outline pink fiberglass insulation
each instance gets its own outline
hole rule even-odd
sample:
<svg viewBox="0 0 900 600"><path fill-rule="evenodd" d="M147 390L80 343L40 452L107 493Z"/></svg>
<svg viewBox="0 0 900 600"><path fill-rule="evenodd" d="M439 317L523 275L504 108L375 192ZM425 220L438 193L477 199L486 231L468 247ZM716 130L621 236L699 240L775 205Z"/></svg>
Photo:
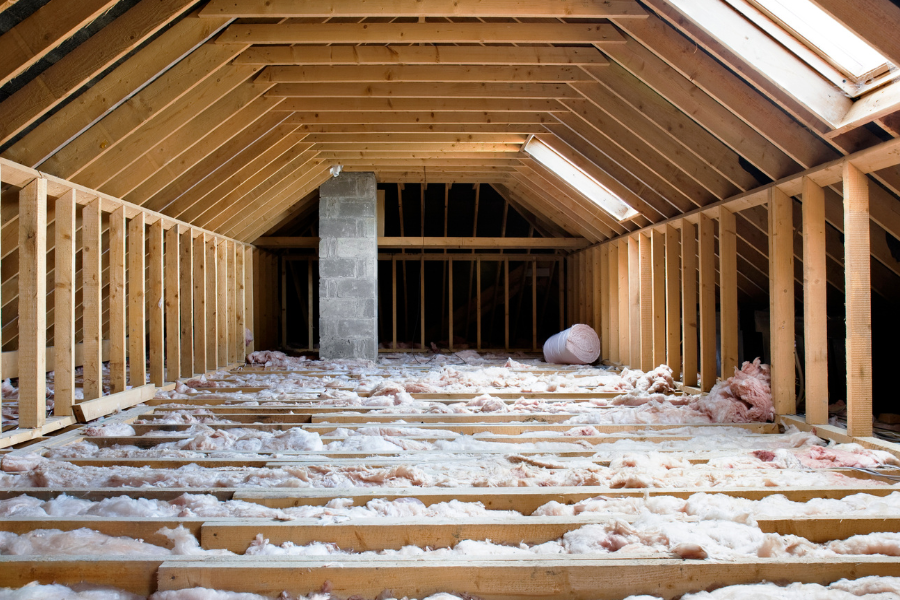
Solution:
<svg viewBox="0 0 900 600"><path fill-rule="evenodd" d="M643 392L669 394L675 391L675 385L671 368L664 364L646 373L638 369L632 370L625 368L621 374L622 379L631 386L634 390Z"/></svg>
<svg viewBox="0 0 900 600"><path fill-rule="evenodd" d="M607 467L587 461L569 461L564 468L550 469L524 464L510 466L497 460L484 460L477 463L436 462L382 467L319 465L314 466L286 464L277 468L241 467L207 468L189 465L174 469L156 469L148 467L82 467L66 462L36 457L5 457L1 460L4 472L0 477L0 486L15 488L44 487L57 488L109 487L204 488L269 487L292 488L447 487L503 487L592 486L611 489L630 488L691 488L796 486L801 487L883 487L889 484L878 480L853 478L836 471L781 469L723 469L707 465L692 465L683 460L659 455L642 457L624 456ZM33 468L22 468L26 459Z"/></svg>
<svg viewBox="0 0 900 600"><path fill-rule="evenodd" d="M597 360L600 355L601 347L599 338L595 330L587 324L577 324L548 338L543 345L544 360L548 363L559 364L590 364Z"/></svg>
<svg viewBox="0 0 900 600"><path fill-rule="evenodd" d="M771 391L770 367L761 363L758 357L752 362L745 362L740 370L736 369L734 376L715 385L708 395L700 399L697 408L709 414L713 422L740 422L769 421L774 419L774 407Z"/></svg>
<svg viewBox="0 0 900 600"><path fill-rule="evenodd" d="M273 519L284 521L299 519L319 519L322 523L341 522L352 519L397 518L423 518L456 519L476 517L508 518L521 516L517 511L487 510L481 502L461 502L457 500L426 505L416 498L374 499L361 506L355 506L352 498L339 498L331 500L323 506L301 506L278 509L239 500L220 500L208 494L184 494L171 501L156 500L123 496L96 501L85 500L63 494L47 501L24 495L0 501L0 518L32 518L36 517L159 518L192 517L215 518L219 517Z"/></svg>
<svg viewBox="0 0 900 600"><path fill-rule="evenodd" d="M900 556L900 533L873 533L818 545L798 536L764 533L756 526L721 520L693 522L674 520L651 514L641 516L631 522L615 518L598 524L589 524L568 532L560 538L540 543L511 545L494 543L489 540L462 540L450 547L431 548L408 545L398 549L358 552L326 542L316 542L300 545L288 542L273 546L260 533L245 551L244 555L279 555L312 556L349 555L363 557L386 556L402 557L429 556L454 557L504 555L577 555L614 554L625 556L645 556L671 553L686 559L732 560L749 557L773 558L784 557L808 557L823 558L841 555L877 555ZM123 536L111 536L86 528L69 531L42 529L20 534L0 531L0 555L33 556L88 555L101 556L232 555L229 551L218 549L209 550L201 548L196 537L180 525L177 529L162 528L157 532L170 540L171 549Z"/></svg>
<svg viewBox="0 0 900 600"><path fill-rule="evenodd" d="M829 585L795 583L785 586L780 586L772 583L726 586L711 592L702 591L681 596L681 600L896 600L900 595L900 578L870 576L852 580L842 579ZM659 596L641 595L639 596L630 596L624 600L658 600Z"/></svg>
<svg viewBox="0 0 900 600"><path fill-rule="evenodd" d="M696 493L685 499L671 496L629 497L609 497L601 496L581 501L573 505L564 505L553 500L535 510L532 516L564 516L591 515L612 517L627 515L635 516L652 514L679 519L722 520L755 525L757 518L772 517L784 518L795 517L842 516L879 516L894 515L900 512L900 491L883 496L861 493L849 495L839 499L827 498L814 498L804 502L791 501L781 494L770 495L759 500L755 500L715 493Z"/></svg>
<svg viewBox="0 0 900 600"><path fill-rule="evenodd" d="M131 436L135 436L135 430L127 423L114 422L101 425L91 425L85 426L82 430L84 435L94 437L108 437Z"/></svg>

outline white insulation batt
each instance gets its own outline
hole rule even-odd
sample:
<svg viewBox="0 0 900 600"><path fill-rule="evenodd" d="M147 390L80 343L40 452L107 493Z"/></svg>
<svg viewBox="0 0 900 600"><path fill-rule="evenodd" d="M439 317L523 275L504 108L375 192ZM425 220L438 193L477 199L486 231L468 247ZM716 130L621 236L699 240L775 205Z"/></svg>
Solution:
<svg viewBox="0 0 900 600"><path fill-rule="evenodd" d="M599 358L601 351L601 345L599 337L593 328L584 324L577 324L548 338L543 346L544 359L547 363L564 364L591 364Z"/></svg>

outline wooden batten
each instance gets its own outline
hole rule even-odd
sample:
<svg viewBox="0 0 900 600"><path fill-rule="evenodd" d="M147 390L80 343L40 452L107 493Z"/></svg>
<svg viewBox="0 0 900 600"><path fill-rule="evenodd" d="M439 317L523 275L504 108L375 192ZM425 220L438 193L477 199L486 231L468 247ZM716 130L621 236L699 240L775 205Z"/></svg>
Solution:
<svg viewBox="0 0 900 600"><path fill-rule="evenodd" d="M616 364L622 362L620 340L619 291L618 287L619 281L619 248L617 244L604 244L602 248L607 248L607 267L606 272L608 273L607 300L609 324L609 359Z"/></svg>
<svg viewBox="0 0 900 600"><path fill-rule="evenodd" d="M824 190L809 178L804 178L802 195L804 322L804 338L805 360L804 366L806 405L806 423L823 425L828 423L828 373L826 250L826 230Z"/></svg>
<svg viewBox="0 0 900 600"><path fill-rule="evenodd" d="M769 190L769 277L770 331L770 362L772 369L772 391L776 414L794 414L796 410L795 394L794 341L794 318L793 219L791 198L776 187Z"/></svg>
<svg viewBox="0 0 900 600"><path fill-rule="evenodd" d="M102 214L99 200L95 200L83 208L82 213L83 226L82 237L83 245L82 258L83 280L83 334L84 346L83 389L84 399L91 400L102 396L102 349L101 345L102 333L102 266L101 262L102 250ZM110 245L115 242L111 232Z"/></svg>
<svg viewBox="0 0 900 600"><path fill-rule="evenodd" d="M716 369L716 320L715 271L714 224L711 218L701 213L698 220L699 254L699 320L700 342L700 387L702 391L709 391L715 383L717 374Z"/></svg>
<svg viewBox="0 0 900 600"><path fill-rule="evenodd" d="M149 329L148 345L150 381L158 387L163 386L165 379L164 301L164 232L159 222L149 225L148 232L148 245L149 251L147 255L149 284L147 290L147 296L146 309L148 313Z"/></svg>
<svg viewBox="0 0 900 600"><path fill-rule="evenodd" d="M146 381L145 311L146 304L145 259L145 221L143 213L138 213L128 223L128 298L129 362L129 383L133 388L144 385Z"/></svg>
<svg viewBox="0 0 900 600"><path fill-rule="evenodd" d="M653 331L652 336L652 362L653 368L666 363L667 348L666 329L666 275L667 267L665 257L664 234L654 230L650 235L651 241L652 298Z"/></svg>
<svg viewBox="0 0 900 600"><path fill-rule="evenodd" d="M25 185L19 193L19 296L30 300L19 303L19 382L19 426L23 428L41 428L46 420L46 271L47 181L41 177Z"/></svg>
<svg viewBox="0 0 900 600"><path fill-rule="evenodd" d="M848 160L843 168L844 199L845 272L846 316L847 434L856 437L867 437L872 435L872 341L869 204L869 177Z"/></svg>
<svg viewBox="0 0 900 600"><path fill-rule="evenodd" d="M628 282L629 350L629 360L627 364L634 368L641 368L641 333L642 318L641 305L641 260L639 238L631 236L627 238Z"/></svg>
<svg viewBox="0 0 900 600"><path fill-rule="evenodd" d="M119 207L109 215L110 290L109 294L110 316L110 347L109 354L110 384L112 393L124 392L126 388L126 365L128 325L126 318L127 299L126 294L126 237L127 227L124 207Z"/></svg>
<svg viewBox="0 0 900 600"><path fill-rule="evenodd" d="M165 375L163 380L176 381L181 377L182 358L181 353L182 349L181 312L182 308L181 297L181 236L177 228L172 228L165 233L165 280L164 284L165 310Z"/></svg>
<svg viewBox="0 0 900 600"><path fill-rule="evenodd" d="M72 414L72 406L74 402L75 348L75 300L76 210L76 192L72 190L57 200L55 214L56 228L54 277L55 281L54 298L54 416L68 416Z"/></svg>
<svg viewBox="0 0 900 600"><path fill-rule="evenodd" d="M646 372L651 370L655 367L654 360L654 336L656 329L653 301L654 300L652 258L653 258L650 236L640 234L638 239L639 247L639 259L640 287L639 291L640 303L640 363L640 368Z"/></svg>
<svg viewBox="0 0 900 600"><path fill-rule="evenodd" d="M736 235L736 220L734 215L726 206L719 209L719 241L720 339L721 371L720 375L723 380L733 376L735 370L738 366L739 325L738 318L738 299Z"/></svg>
<svg viewBox="0 0 900 600"><path fill-rule="evenodd" d="M664 234L665 238L666 318L666 364L672 369L674 380L680 380L682 371L681 350L681 274L679 233L674 227L666 226Z"/></svg>
<svg viewBox="0 0 900 600"><path fill-rule="evenodd" d="M630 291L629 282L629 257L628 238L623 238L618 241L618 290L619 338L619 362L626 365L632 365L631 358L630 331L631 307L629 300Z"/></svg>
<svg viewBox="0 0 900 600"><path fill-rule="evenodd" d="M697 376L698 359L697 322L698 276L697 241L695 227L692 223L686 221L681 224L681 257L682 303L683 374L682 381L685 386L696 386L698 381Z"/></svg>

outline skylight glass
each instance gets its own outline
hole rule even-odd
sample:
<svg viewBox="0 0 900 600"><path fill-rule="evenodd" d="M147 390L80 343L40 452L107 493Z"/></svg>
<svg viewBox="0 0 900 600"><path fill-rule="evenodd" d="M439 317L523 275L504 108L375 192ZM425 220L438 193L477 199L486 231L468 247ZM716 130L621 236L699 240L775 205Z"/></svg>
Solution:
<svg viewBox="0 0 900 600"><path fill-rule="evenodd" d="M630 206L619 197L572 162L539 140L533 137L524 147L524 151L553 172L562 179L619 221L631 218L637 215L637 211Z"/></svg>
<svg viewBox="0 0 900 600"><path fill-rule="evenodd" d="M861 80L885 67L888 61L873 48L809 0L751 0L796 35L804 40L837 68L845 72L857 83Z"/></svg>

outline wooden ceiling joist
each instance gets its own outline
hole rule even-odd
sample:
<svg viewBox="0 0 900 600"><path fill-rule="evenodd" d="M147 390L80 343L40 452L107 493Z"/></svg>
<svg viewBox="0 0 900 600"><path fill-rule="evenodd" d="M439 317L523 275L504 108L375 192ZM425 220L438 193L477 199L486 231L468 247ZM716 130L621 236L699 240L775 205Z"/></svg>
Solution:
<svg viewBox="0 0 900 600"><path fill-rule="evenodd" d="M316 46L304 45L300 46L253 46L235 58L234 64L272 65L489 65L506 67L520 65L582 65L605 66L609 62L600 51L592 47L499 46Z"/></svg>
<svg viewBox="0 0 900 600"><path fill-rule="evenodd" d="M442 83L456 82L497 83L563 83L593 81L581 68L569 66L496 66L474 65L459 66L453 65L431 65L427 66L282 66L266 67L255 80L282 83L322 84L331 83Z"/></svg>
<svg viewBox="0 0 900 600"><path fill-rule="evenodd" d="M432 98L425 100L414 98L320 98L290 98L280 105L276 110L291 112L313 112L317 113L332 112L344 113L361 112L372 112L381 113L395 111L399 113L419 113L424 111L445 112L511 113L522 112L526 113L563 112L568 110L554 99L511 99L505 100L501 98Z"/></svg>
<svg viewBox="0 0 900 600"><path fill-rule="evenodd" d="M266 94L271 97L308 98L400 98L426 100L437 99L477 98L528 99L554 99L579 97L578 93L566 84L516 83L390 83L281 83L276 85Z"/></svg>
<svg viewBox="0 0 900 600"><path fill-rule="evenodd" d="M451 111L367 112L337 112L329 111L307 112L295 112L287 117L289 123L316 125L343 125L347 126L370 125L442 125L446 126L492 124L521 124L532 125L551 122L555 122L552 116L544 112L506 111L488 112L463 111L459 112ZM286 106L290 107L294 106L294 101L286 100ZM565 110L560 105L558 110Z"/></svg>
<svg viewBox="0 0 900 600"><path fill-rule="evenodd" d="M274 24L232 24L216 38L216 43L226 45L341 44L407 44L416 43L469 44L492 43L527 44L591 44L612 45L624 43L624 38L613 25L594 23L569 24L565 23L330 23Z"/></svg>
<svg viewBox="0 0 900 600"><path fill-rule="evenodd" d="M503 133L528 135L548 132L543 124L525 124L517 123L513 124L499 123L459 124L455 125L447 124L384 124L358 123L354 124L326 125L320 124L303 124L298 127L298 132L313 134L421 134L429 133L448 134L476 134ZM298 122L294 118L287 122Z"/></svg>
<svg viewBox="0 0 900 600"><path fill-rule="evenodd" d="M590 0L560 0L549 2L545 0L493 0L487 1L431 0L424 2L417 0L384 0L379 2L363 3L351 0L305 0L299 3L291 0L213 0L201 12L202 17L250 18L259 17L323 17L327 18L346 17L514 17L525 18L540 17L563 18L606 18L617 17L640 18L646 16L646 12L634 0L607 0L598 3Z"/></svg>
<svg viewBox="0 0 900 600"><path fill-rule="evenodd" d="M306 140L311 143L336 144L352 144L354 149L358 149L358 145L373 143L407 143L411 144L434 143L454 144L459 143L521 144L525 144L529 136L515 133L455 134L429 133L336 133L315 133L307 135Z"/></svg>

